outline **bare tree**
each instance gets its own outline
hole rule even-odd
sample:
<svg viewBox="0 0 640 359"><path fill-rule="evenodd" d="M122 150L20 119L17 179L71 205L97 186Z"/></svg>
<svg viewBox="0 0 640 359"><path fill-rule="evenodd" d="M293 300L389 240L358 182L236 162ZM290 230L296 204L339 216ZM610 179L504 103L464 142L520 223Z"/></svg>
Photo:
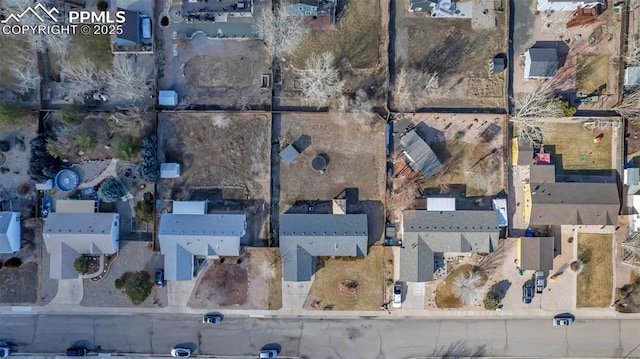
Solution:
<svg viewBox="0 0 640 359"><path fill-rule="evenodd" d="M36 57L26 49L20 48L12 49L15 54L15 58L11 62L11 71L15 80L14 87L17 92L24 95L38 89L40 83L41 77L38 71Z"/></svg>
<svg viewBox="0 0 640 359"><path fill-rule="evenodd" d="M117 133L139 136L150 125L149 118L145 116L145 112L141 107L134 106L126 110L115 112L108 118L107 122L112 132Z"/></svg>
<svg viewBox="0 0 640 359"><path fill-rule="evenodd" d="M623 94L622 99L612 110L616 111L619 115L631 121L637 121L640 117L640 86L636 86L626 90Z"/></svg>
<svg viewBox="0 0 640 359"><path fill-rule="evenodd" d="M427 94L439 88L439 73L423 71L416 69L406 69L402 68L396 76L393 88L393 98L394 104L399 111L406 112L412 112L418 107L419 101Z"/></svg>
<svg viewBox="0 0 640 359"><path fill-rule="evenodd" d="M146 81L148 74L145 69L136 70L134 67L133 61L125 55L116 55L113 59L113 66L111 71L107 73L106 80L110 97L126 100L136 101L142 98L146 98L149 94L149 88Z"/></svg>
<svg viewBox="0 0 640 359"><path fill-rule="evenodd" d="M309 105L319 107L328 106L332 100L339 98L342 94L342 92L345 82L340 79L339 72L334 65L335 58L333 52L327 52L320 54L314 54L307 59L306 64L306 69L303 73L299 81L303 91L304 102Z"/></svg>
<svg viewBox="0 0 640 359"><path fill-rule="evenodd" d="M400 174L407 173L393 180L393 187L387 191L386 196L385 207L388 219L393 220L397 216L399 212L409 208L412 206L419 192L419 184L423 177L420 172L412 172L414 171L405 172L401 170Z"/></svg>
<svg viewBox="0 0 640 359"><path fill-rule="evenodd" d="M532 90L512 99L515 104L515 112L509 120L515 124L517 138L524 143L533 143L542 142L548 129L544 122L538 120L541 118L550 118L563 117L565 114L563 106L563 100L554 94L551 81L542 81Z"/></svg>
<svg viewBox="0 0 640 359"><path fill-rule="evenodd" d="M467 273L464 273L454 278L452 285L452 291L455 296L460 299L465 306L476 303L481 297L484 283L484 279L481 272L476 270L472 270Z"/></svg>
<svg viewBox="0 0 640 359"><path fill-rule="evenodd" d="M366 91L362 89L358 89L354 94L346 94L340 97L337 108L337 112L343 112L368 113L374 106L374 100L370 98Z"/></svg>
<svg viewBox="0 0 640 359"><path fill-rule="evenodd" d="M67 61L65 62L61 72L61 78L65 84L65 88L72 93L74 97L82 96L88 92L99 90L106 85L105 80L106 76L105 72L98 70L95 64L87 58L81 58L78 62L74 63Z"/></svg>
<svg viewBox="0 0 640 359"><path fill-rule="evenodd" d="M270 55L278 57L292 54L308 34L309 30L305 24L302 16L288 16L282 6L287 5L274 5L273 10L265 7L254 23L254 31L264 42Z"/></svg>

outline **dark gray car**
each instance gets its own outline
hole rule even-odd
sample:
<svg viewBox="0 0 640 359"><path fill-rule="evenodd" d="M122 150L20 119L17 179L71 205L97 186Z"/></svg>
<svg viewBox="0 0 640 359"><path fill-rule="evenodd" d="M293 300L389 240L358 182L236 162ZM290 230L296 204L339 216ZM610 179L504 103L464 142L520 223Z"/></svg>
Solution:
<svg viewBox="0 0 640 359"><path fill-rule="evenodd" d="M523 289L523 302L526 304L530 304L532 301L534 294L534 290L533 285L531 281L527 281L524 286Z"/></svg>

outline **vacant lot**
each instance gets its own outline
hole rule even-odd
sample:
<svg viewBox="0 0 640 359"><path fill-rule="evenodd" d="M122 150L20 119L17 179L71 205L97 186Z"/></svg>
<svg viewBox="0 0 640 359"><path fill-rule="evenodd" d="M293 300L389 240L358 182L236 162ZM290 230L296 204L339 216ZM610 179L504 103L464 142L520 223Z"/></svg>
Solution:
<svg viewBox="0 0 640 359"><path fill-rule="evenodd" d="M558 170L566 171L579 170L607 170L612 168L612 134L615 132L598 130L594 131L587 129L580 123L558 123L554 124L547 122L548 128L544 141L545 145L545 151L552 153L552 160L556 165ZM594 142L594 138L601 134L604 135L599 143Z"/></svg>
<svg viewBox="0 0 640 359"><path fill-rule="evenodd" d="M359 199L377 201L384 197L385 175L385 123L380 117L367 114L331 114L314 115L310 114L282 115L281 149L292 143L301 153L289 166L282 161L280 168L281 206L292 205L295 201L306 200L330 200L336 197L346 188L357 188ZM312 161L318 154L324 154L328 162L325 173L316 172L311 166Z"/></svg>
<svg viewBox="0 0 640 359"><path fill-rule="evenodd" d="M383 303L385 287L384 278L384 246L373 246L366 257L357 259L348 257L341 258L325 259L322 266L316 273L306 305L307 309L315 308L320 309L329 307L334 310L378 310ZM356 282L355 294L344 294L339 291L340 284L345 281ZM313 302L317 304L312 306Z"/></svg>
<svg viewBox="0 0 640 359"><path fill-rule="evenodd" d="M381 39L381 13L380 2L376 0L349 0L342 19L336 24L338 31L314 31L299 47L294 57L294 65L298 68L304 68L306 59L312 54L330 51L335 54L337 62L344 60L353 68L362 69L377 68Z"/></svg>
<svg viewBox="0 0 640 359"><path fill-rule="evenodd" d="M19 268L11 268L3 267L0 271L0 282L2 285L0 292L0 303L11 304L23 304L36 303L38 290L38 266L36 262L23 263Z"/></svg>
<svg viewBox="0 0 640 359"><path fill-rule="evenodd" d="M270 100L271 92L270 88L262 88L262 74L271 74L270 65L270 60L261 41L255 40L241 40L221 41L217 39L209 39L203 35L197 35L192 40L180 39L175 41L177 48L172 48L168 42L162 55L167 57L166 61L160 61L163 65L159 70L158 87L175 89L178 93L182 104L186 106L195 105L217 105L223 107L233 107L243 109L267 104ZM175 50L176 57L172 56Z"/></svg>
<svg viewBox="0 0 640 359"><path fill-rule="evenodd" d="M607 91L607 83L609 76L609 55L577 55L576 80L576 89L584 95L590 94L599 90L603 92Z"/></svg>
<svg viewBox="0 0 640 359"><path fill-rule="evenodd" d="M578 236L578 257L584 264L582 271L577 276L577 307L606 307L611 305L613 285L613 273L611 248L612 244L612 235L608 234L586 234L580 233Z"/></svg>
<svg viewBox="0 0 640 359"><path fill-rule="evenodd" d="M231 257L225 258L223 264L218 261L209 267L201 279L190 302L190 306L194 308L204 308L227 307L250 309L267 309L272 310L281 308L282 304L281 285L281 263L279 259L279 252L277 248L244 248L239 258Z"/></svg>
<svg viewBox="0 0 640 359"><path fill-rule="evenodd" d="M158 190L160 198L169 198L177 186L185 189L212 188L223 188L223 197L233 194L235 199L264 198L267 202L269 193L270 153L270 121L266 115L252 114L201 113L177 115L162 113L159 117L159 155L162 162L177 162L181 164L181 174L180 178L161 181Z"/></svg>
<svg viewBox="0 0 640 359"><path fill-rule="evenodd" d="M423 92L416 104L417 108L426 107L485 107L496 108L505 106L504 88L505 80L505 73L489 75L489 61L496 56L506 52L505 32L505 18L497 16L497 27L490 29L472 29L471 19L417 18L407 18L405 8L397 8L397 33L395 46L397 66L395 70L396 75L402 69L406 70L413 69L439 74L439 89L428 92L418 88L413 90ZM396 1L397 6L406 6L404 1ZM437 39L437 41L427 41L423 39Z"/></svg>

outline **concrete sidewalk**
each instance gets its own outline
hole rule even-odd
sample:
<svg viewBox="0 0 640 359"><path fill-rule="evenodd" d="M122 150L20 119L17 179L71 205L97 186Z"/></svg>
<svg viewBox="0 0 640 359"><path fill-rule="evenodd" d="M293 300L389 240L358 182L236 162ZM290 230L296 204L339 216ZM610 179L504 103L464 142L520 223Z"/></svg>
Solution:
<svg viewBox="0 0 640 359"><path fill-rule="evenodd" d="M386 311L335 311L292 309L283 309L272 311L266 310L212 309L194 309L187 307L168 306L161 308L127 307L86 307L68 304L55 304L51 303L45 307L29 306L0 306L0 315L68 314L73 315L127 315L138 314L142 315L167 314L203 315L209 312L218 310L227 316L267 318L298 318L302 317L315 318L333 318L337 319L352 318L376 318L380 319L409 318L457 319L468 318L472 319L493 318L551 318L558 313L535 308L513 311L508 310L496 311L476 310L472 311L456 310L420 310L400 309L392 310L390 314ZM594 308L592 309L576 309L572 313L577 319L629 319L636 320L640 319L640 313L632 314L620 314L609 308Z"/></svg>

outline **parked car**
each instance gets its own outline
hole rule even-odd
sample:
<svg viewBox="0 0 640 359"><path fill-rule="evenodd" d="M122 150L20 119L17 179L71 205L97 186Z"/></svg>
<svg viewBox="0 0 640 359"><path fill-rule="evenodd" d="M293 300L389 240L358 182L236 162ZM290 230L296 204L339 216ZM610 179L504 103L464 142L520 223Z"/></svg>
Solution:
<svg viewBox="0 0 640 359"><path fill-rule="evenodd" d="M177 347L172 349L170 354L171 354L172 357L190 357L191 355L191 350L188 348L183 348Z"/></svg>
<svg viewBox="0 0 640 359"><path fill-rule="evenodd" d="M155 277L155 281L158 288L160 288L164 287L164 282L165 284L164 277L164 270L162 269L158 269L156 272Z"/></svg>
<svg viewBox="0 0 640 359"><path fill-rule="evenodd" d="M527 281L524 286L523 289L523 302L526 304L530 304L532 301L534 294L533 285L531 281Z"/></svg>
<svg viewBox="0 0 640 359"><path fill-rule="evenodd" d="M273 349L261 349L259 353L259 358L276 358L278 354L277 350Z"/></svg>
<svg viewBox="0 0 640 359"><path fill-rule="evenodd" d="M9 347L5 346L0 346L0 357L7 357L9 356L11 351Z"/></svg>
<svg viewBox="0 0 640 359"><path fill-rule="evenodd" d="M222 316L218 314L208 314L204 316L202 320L202 323L217 324L221 322L222 320Z"/></svg>
<svg viewBox="0 0 640 359"><path fill-rule="evenodd" d="M572 314L568 313L562 313L564 314L559 314L554 317L553 320L553 325L556 326L568 326L572 325L574 321L574 317Z"/></svg>
<svg viewBox="0 0 640 359"><path fill-rule="evenodd" d="M78 347L71 347L66 350L66 356L73 357L77 357L86 356L87 354L87 350L86 348Z"/></svg>
<svg viewBox="0 0 640 359"><path fill-rule="evenodd" d="M402 303L402 284L400 283L395 283L394 285L393 292L394 294L392 306L395 308L400 308Z"/></svg>
<svg viewBox="0 0 640 359"><path fill-rule="evenodd" d="M546 285L545 274L543 271L539 271L535 273L536 291L536 293L541 294Z"/></svg>

